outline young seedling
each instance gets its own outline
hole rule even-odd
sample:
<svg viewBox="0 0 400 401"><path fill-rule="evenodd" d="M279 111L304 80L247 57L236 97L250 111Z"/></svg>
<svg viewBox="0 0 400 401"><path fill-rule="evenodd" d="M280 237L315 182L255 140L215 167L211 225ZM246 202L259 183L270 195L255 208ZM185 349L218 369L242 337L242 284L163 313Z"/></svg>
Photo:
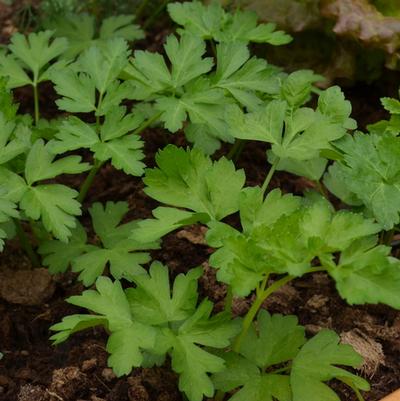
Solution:
<svg viewBox="0 0 400 401"><path fill-rule="evenodd" d="M34 108L34 116L35 124L37 125L40 117L39 102L39 94L38 87L41 82L49 80L52 72L58 68L66 64L61 62L50 64L49 63L57 59L68 48L68 41L64 38L52 38L54 32L50 31L43 31L36 33L30 33L27 37L19 33L15 33L11 38L11 43L8 47L10 54L0 58L0 76L4 76L8 78L7 88L15 88L30 85L33 87Z"/></svg>
<svg viewBox="0 0 400 401"><path fill-rule="evenodd" d="M144 190L146 194L160 202L173 207L158 207L153 212L155 219L148 219L138 223L138 228L132 233L132 237L138 241L152 241L159 240L162 236L183 226L197 222L208 223L214 221L218 221L238 211L239 207L239 196L245 181L245 176L243 170L235 170L234 163L224 158L214 162L210 158L197 149L185 150L169 144L155 156L158 167L146 170L146 174L143 180L146 185Z"/></svg>
<svg viewBox="0 0 400 401"><path fill-rule="evenodd" d="M46 19L44 23L47 29L54 30L54 36L68 39L68 49L63 53L62 57L68 60L75 58L94 45L101 47L109 40L119 38L131 42L144 38L144 33L139 26L133 23L135 16L129 15L123 15L111 16L103 20L98 30L96 28L96 20L93 15L85 14L64 13L59 16Z"/></svg>
<svg viewBox="0 0 400 401"><path fill-rule="evenodd" d="M236 138L244 140L255 140L270 143L272 147L267 153L271 168L270 173L264 183L263 188L265 192L275 170L283 170L306 177L318 182L326 168L328 161L326 156L332 157L333 149L332 143L346 135L348 129L354 129L356 125L354 120L350 118L351 108L350 102L346 101L339 87L332 87L320 93L316 110L303 106L310 98L313 82L320 78L309 71L305 70L290 74L283 82L278 99L271 101L253 113L243 113L237 105L229 107L226 114L231 134Z"/></svg>
<svg viewBox="0 0 400 401"><path fill-rule="evenodd" d="M99 48L95 46L84 52L75 63L62 71L58 71L51 76L57 93L62 96L57 102L59 109L74 113L94 113L96 122L91 124L75 116L71 116L64 121L54 139L48 144L54 153L59 154L64 152L87 148L93 152L94 161L92 169L86 180L82 185L78 200L83 201L98 170L106 161L110 160L114 167L134 176L141 176L145 167L141 161L144 156L142 151L143 143L138 134L156 119L157 114L146 121L144 116L140 111L128 113L126 107L120 105L122 101L131 97L132 88L129 82L122 82L118 80L120 73L127 65L130 52L125 41L121 39L112 39Z"/></svg>
<svg viewBox="0 0 400 401"><path fill-rule="evenodd" d="M155 103L155 108L161 112L160 120L164 123L164 127L173 133L183 128L189 141L210 155L220 146L220 141L233 142L233 138L228 131L224 116L227 106L236 103L242 108L253 110L263 103L263 98L276 95L279 90L279 69L267 64L265 60L251 58L246 43L239 41L218 44L215 51L215 59L204 56L206 52L206 43L200 38L187 31L182 31L179 39L173 35L169 36L164 47L168 60L159 54L146 51L136 51L130 65L125 69L124 74L133 84L135 88L133 95L134 100Z"/></svg>
<svg viewBox="0 0 400 401"><path fill-rule="evenodd" d="M262 24L257 23L258 18L256 13L248 10L237 10L233 13L226 12L218 1L212 1L210 5L205 5L197 0L192 2L174 3L168 5L168 11L172 20L183 27L178 32L186 31L205 40L211 40L216 42L245 43L253 42L258 43L266 43L277 46L286 44L292 41L291 36L282 31L275 31L276 25L272 23Z"/></svg>
<svg viewBox="0 0 400 401"><path fill-rule="evenodd" d="M51 339L57 344L66 340L72 333L101 324L109 329L110 335L107 345L107 350L110 354L108 362L118 376L131 373L132 368L143 366L147 367L162 364L168 355L171 359L172 368L179 376L179 389L186 394L190 401L201 401L203 396L212 397L214 393L214 386L208 374L220 372L224 369L224 359L213 354L213 350L226 348L230 343L230 339L237 334L239 327L238 322L233 321L224 313L211 316L213 307L212 301L204 300L198 304L197 280L203 272L200 268L192 269L185 275L181 274L177 276L171 289L167 268L157 261L151 265L149 272L138 275L131 279L137 286L124 290L118 281L112 283L110 279L101 276L96 283L97 291L91 290L86 291L81 295L68 298L68 302L93 311L95 315L74 315L64 318L61 323L54 325L51 329L58 332Z"/></svg>
<svg viewBox="0 0 400 401"><path fill-rule="evenodd" d="M51 273L65 272L71 264L72 271L80 273L79 278L85 286L90 286L102 275L107 265L112 276L117 279L127 279L132 280L135 275L144 274L146 270L141 266L151 260L150 254L143 251L158 248L158 243L139 243L129 239L129 235L136 230L138 222L134 221L120 225L121 221L128 210L128 204L124 202L107 202L105 206L95 202L89 210L97 240L96 244L88 243L85 229L77 222L70 241L66 244L57 240L50 240L42 243L38 251L43 257L43 265L48 266Z"/></svg>

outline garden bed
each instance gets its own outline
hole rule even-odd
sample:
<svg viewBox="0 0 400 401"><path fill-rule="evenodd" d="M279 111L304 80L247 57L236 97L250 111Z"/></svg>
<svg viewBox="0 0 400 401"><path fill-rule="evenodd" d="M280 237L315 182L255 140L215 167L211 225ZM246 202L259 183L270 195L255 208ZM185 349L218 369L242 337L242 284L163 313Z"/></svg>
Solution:
<svg viewBox="0 0 400 401"><path fill-rule="evenodd" d="M67 272L50 276L45 269L31 271L31 263L20 247L18 239L8 241L0 260L0 344L4 356L0 363L0 401L180 401L186 399L178 389L178 376L172 371L168 361L160 367L134 369L128 376L117 377L107 365L106 345L108 334L105 329L96 327L73 335L68 341L56 346L51 345L49 327L61 321L63 317L76 313L82 313L82 309L66 303L65 299L73 295L80 295L85 289L75 273ZM400 387L400 312L385 305L348 305L338 294L333 281L323 271L294 280L284 286L265 301L263 305L271 314L296 315L310 337L325 329L329 329L338 333L343 343L351 344L364 359L361 369L355 371L371 383L371 391L363 393L365 401L377 401ZM151 251L152 258L168 266L171 280L197 266L203 266L204 274L199 280L200 299L207 298L214 302L214 312L223 311L227 287L216 280L215 271L207 262L214 250L205 241L206 225L196 224L181 228L164 236L161 248ZM124 221L151 218L153 210L161 204L144 193L144 185L141 178L125 174L107 162L100 169L84 202L81 222L88 232L89 242L95 243L96 235L91 227L88 209L94 202L128 201L129 209ZM393 95L393 87L386 84L369 85L362 83L344 89L346 98L351 100L353 108L352 116L362 128L387 116L380 106L379 97ZM265 153L269 145L249 141L234 164L246 172L246 186L262 185L267 173ZM156 166L155 153L170 143L183 147L189 146L184 134L166 135L162 128L148 128L141 134L144 141L144 164L150 168ZM278 171L272 178L269 189L279 188L284 192L301 196L307 190L316 189L315 183L309 179ZM40 103L42 115L50 119L57 111L54 104L55 90L45 82L41 87ZM144 49L159 50L172 27L156 27L138 46ZM20 106L20 113L33 112L30 88L20 88L15 91L15 97ZM232 310L234 316L245 316L255 298L251 296L233 299ZM334 380L331 384L343 401L357 401L357 397L346 385ZM79 190L87 174L57 177L57 182ZM212 158L217 159L229 152L230 146L225 143ZM232 226L240 227L239 217L234 215L227 218ZM85 161L92 161L89 151L78 151ZM329 195L330 200L337 206L344 206L336 197ZM0 15L7 16L9 10L0 4ZM399 251L395 244L391 254L397 258ZM2 41L6 41L7 31L2 31Z"/></svg>

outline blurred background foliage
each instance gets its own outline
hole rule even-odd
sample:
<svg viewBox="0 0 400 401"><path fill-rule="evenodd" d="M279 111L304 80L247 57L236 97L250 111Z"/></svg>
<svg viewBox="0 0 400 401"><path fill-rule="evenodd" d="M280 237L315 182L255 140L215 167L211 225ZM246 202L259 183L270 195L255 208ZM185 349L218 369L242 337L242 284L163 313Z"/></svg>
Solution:
<svg viewBox="0 0 400 401"><path fill-rule="evenodd" d="M353 81L357 80L371 82L381 77L385 68L392 70L400 70L400 0L395 0L235 0L229 2L230 7L242 7L256 11L262 20L274 22L281 28L292 34L295 39L290 45L276 49L269 49L268 59L276 64L283 65L293 70L300 68L311 68L327 77L329 82L337 79Z"/></svg>
<svg viewBox="0 0 400 401"><path fill-rule="evenodd" d="M300 68L310 68L327 77L326 86L334 81L344 85L358 81L371 83L381 78L389 79L383 71L400 71L400 0L219 0L224 6L232 8L241 7L256 11L262 21L274 22L281 28L292 34L295 40L287 46L275 47L259 47L258 54L267 58L269 62L283 66L290 72ZM12 17L15 27L21 31L34 30L50 26L49 21L54 21L68 14L74 13L88 13L95 16L98 23L107 16L121 14L136 14L136 19L148 32L151 41L151 30L170 26L170 22L166 13L162 14L169 0L17 0L9 2L13 8ZM208 2L218 0L204 0Z"/></svg>

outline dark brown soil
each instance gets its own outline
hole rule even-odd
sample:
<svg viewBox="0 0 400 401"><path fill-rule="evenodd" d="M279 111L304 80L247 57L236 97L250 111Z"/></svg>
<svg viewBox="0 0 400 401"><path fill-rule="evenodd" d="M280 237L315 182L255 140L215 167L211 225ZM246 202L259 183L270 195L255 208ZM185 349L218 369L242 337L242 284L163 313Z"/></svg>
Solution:
<svg viewBox="0 0 400 401"><path fill-rule="evenodd" d="M0 299L0 350L5 356L0 362L0 401L179 401L184 400L177 387L177 379L168 366L150 369L136 369L129 377L117 378L107 366L105 346L107 335L102 329L91 329L75 335L64 344L53 348L49 341L49 327L66 316L80 311L63 300L69 296L81 293L83 288L71 273L53 277L50 284L44 275L41 280L44 293L32 292L31 301L5 297L13 304ZM367 362L359 373L370 379L372 390L364 395L367 401L377 401L400 386L400 312L384 306L350 306L341 300L328 277L323 274L316 274L286 286L267 300L264 306L272 313L296 314L311 336L323 328L330 328L340 334L343 341L351 343L365 358ZM153 252L153 257L168 265L173 276L199 265L204 265L205 274L200 283L201 294L216 302L216 309L221 308L226 289L215 281L215 273L207 264L208 255L213 251L202 243L204 233L200 227L190 227L166 236L161 250ZM147 218L157 204L143 193L141 179L127 176L106 164L97 176L84 205L85 210L93 201L126 200L130 207L128 219ZM349 89L348 94L354 103L354 117L366 124L383 117L377 100L382 93L366 88ZM247 144L236 166L246 169L248 186L262 183L266 174L265 147L255 143ZM16 240L9 242L5 251L0 258L0 277L10 271L20 271L21 280L27 277L23 271L30 268L30 263L21 251ZM147 166L154 166L154 153L168 142L185 145L182 135L166 136L155 128L144 133ZM284 173L277 173L271 186L280 187L286 192L301 194L305 189L314 187L312 182ZM30 95L28 90L20 90L17 94L23 112L30 111ZM252 300L234 299L234 310L237 315L245 314ZM356 401L354 394L338 383L332 383L338 390L343 401ZM50 89L42 91L42 105L51 104L54 95ZM83 177L62 177L63 181L74 187L78 187ZM0 2L0 21L11 16L12 11ZM4 42L9 30L3 23L0 40ZM54 109L43 108L46 116L52 115ZM164 34L160 34L153 47L157 48ZM88 224L87 212L83 214L83 223ZM33 281L21 282L21 287ZM220 153L227 151L225 146Z"/></svg>

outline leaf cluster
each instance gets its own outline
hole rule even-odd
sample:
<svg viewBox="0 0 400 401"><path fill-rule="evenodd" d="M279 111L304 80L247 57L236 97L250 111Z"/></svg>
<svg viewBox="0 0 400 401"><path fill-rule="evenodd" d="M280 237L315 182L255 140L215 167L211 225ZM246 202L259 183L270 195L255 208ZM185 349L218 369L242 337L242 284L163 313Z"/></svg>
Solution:
<svg viewBox="0 0 400 401"><path fill-rule="evenodd" d="M64 341L74 332L98 325L104 325L110 333L107 349L110 354L109 364L118 376L127 374L135 367L162 364L167 354L171 359L172 368L179 376L179 387L191 401L200 401L205 396L212 397L215 388L208 374L220 372L224 369L224 359L209 352L213 349L221 349L228 346L231 338L237 334L239 326L226 315L220 314L210 316L214 305L207 299L198 304L197 281L203 271L199 268L192 269L185 275L181 274L177 276L171 289L168 274L168 269L159 262L153 262L149 271L132 277L136 287L123 290L120 283L104 277L99 278L96 283L97 290L87 290L81 295L68 298L68 302L95 312L91 315L74 315L64 318L62 322L53 326L51 329L58 332L51 338L57 343Z"/></svg>

